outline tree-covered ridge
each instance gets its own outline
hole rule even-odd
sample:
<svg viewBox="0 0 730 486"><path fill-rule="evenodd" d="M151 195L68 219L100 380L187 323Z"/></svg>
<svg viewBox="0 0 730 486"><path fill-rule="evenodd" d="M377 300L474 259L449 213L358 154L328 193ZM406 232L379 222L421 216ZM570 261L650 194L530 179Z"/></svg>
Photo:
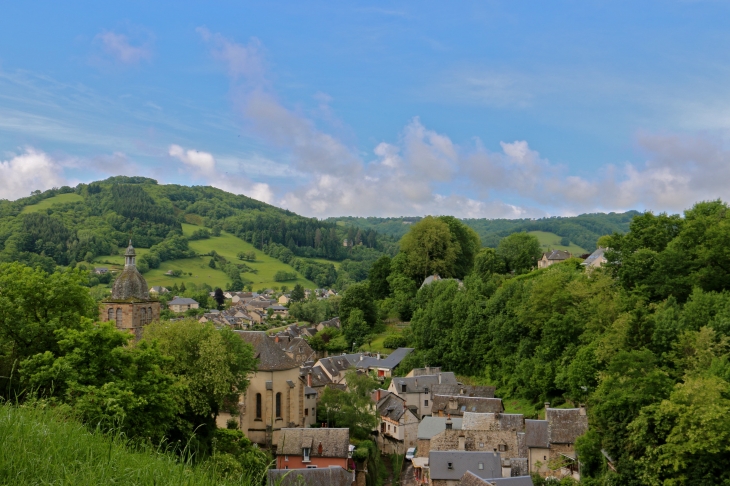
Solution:
<svg viewBox="0 0 730 486"><path fill-rule="evenodd" d="M13 201L0 201L0 261L20 261L34 266L40 265L50 272L55 265L67 266L83 261L91 262L97 256L115 254L132 237L138 248L157 248L155 254L140 262L155 269L162 260L190 256L182 236L181 223L193 222L218 232L222 229L237 236L263 250L274 244L285 247L296 257L337 259L372 260L385 251L392 251L394 241L371 230L362 230L303 217L242 195L234 195L218 189L200 186L160 185L151 178L118 176L89 184L80 184L74 188L64 187L41 192L37 190L29 197ZM81 199L35 210L33 206L61 194L77 194Z"/></svg>
<svg viewBox="0 0 730 486"><path fill-rule="evenodd" d="M595 213L569 217L555 217L536 219L462 219L463 223L475 230L480 237L483 246L496 248L500 240L510 234L518 232L542 231L554 233L590 251L596 248L598 238L603 235L615 233L625 233L628 229L632 218L641 213L635 211L630 211L623 213ZM416 217L379 218L374 217L336 217L326 221L334 221L362 228L375 230L379 233L389 235L397 239L405 235L415 223L419 222L422 218Z"/></svg>

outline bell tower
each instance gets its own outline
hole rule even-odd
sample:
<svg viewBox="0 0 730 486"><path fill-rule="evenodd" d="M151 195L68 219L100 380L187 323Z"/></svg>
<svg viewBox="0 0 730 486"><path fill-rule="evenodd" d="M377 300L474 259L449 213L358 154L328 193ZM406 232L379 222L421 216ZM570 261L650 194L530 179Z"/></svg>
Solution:
<svg viewBox="0 0 730 486"><path fill-rule="evenodd" d="M113 321L118 329L128 331L135 335L136 339L141 339L143 327L160 317L160 303L155 299L150 298L146 280L136 268L136 252L130 240L124 255L125 259L124 269L113 283L111 297L102 301L100 309L100 321Z"/></svg>

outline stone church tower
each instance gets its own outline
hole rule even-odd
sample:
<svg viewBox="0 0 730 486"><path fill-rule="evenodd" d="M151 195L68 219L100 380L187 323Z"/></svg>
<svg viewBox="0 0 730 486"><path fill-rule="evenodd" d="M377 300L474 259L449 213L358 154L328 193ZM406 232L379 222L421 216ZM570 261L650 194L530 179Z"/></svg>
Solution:
<svg viewBox="0 0 730 486"><path fill-rule="evenodd" d="M102 301L100 312L102 321L115 321L117 329L130 331L137 339L141 339L143 327L155 320L159 319L160 313L160 302L150 298L147 283L136 267L136 253L130 240L129 245L125 253L125 264L124 269L114 282L112 290L111 297Z"/></svg>

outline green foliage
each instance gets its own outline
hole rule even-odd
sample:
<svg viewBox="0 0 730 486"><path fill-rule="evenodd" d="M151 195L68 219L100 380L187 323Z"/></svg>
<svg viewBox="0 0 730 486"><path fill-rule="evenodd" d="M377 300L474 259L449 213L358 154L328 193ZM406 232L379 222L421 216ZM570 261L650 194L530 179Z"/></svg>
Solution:
<svg viewBox="0 0 730 486"><path fill-rule="evenodd" d="M143 343L134 347L125 346L131 338L130 334L117 330L111 322L94 325L87 321L81 329L61 329L56 332L59 350L57 355L49 351L30 357L21 363L20 373L29 389L36 390L46 396L53 396L72 406L82 421L93 426L101 426L105 429L117 428L131 438L141 438L157 443L164 437L180 408L177 397L181 391L174 383L174 377L161 371L171 359L163 356L154 344Z"/></svg>
<svg viewBox="0 0 730 486"><path fill-rule="evenodd" d="M542 253L538 239L532 235L525 233L513 233L500 241L497 250L497 256L501 258L505 261L507 269L518 274L527 272L535 267Z"/></svg>
<svg viewBox="0 0 730 486"><path fill-rule="evenodd" d="M299 302L305 299L305 293L304 288L298 283L294 285L294 286L291 293L291 300L294 302ZM315 321L311 321L309 322L313 322Z"/></svg>
<svg viewBox="0 0 730 486"><path fill-rule="evenodd" d="M384 347L391 349L395 349L401 347L407 347L407 340L405 336L401 334L397 334L393 333L394 334L388 334L385 339L383 343Z"/></svg>
<svg viewBox="0 0 730 486"><path fill-rule="evenodd" d="M388 278L391 272L391 257L384 255L373 263L368 276L370 291L374 299L378 300L387 298L390 293L390 288Z"/></svg>
<svg viewBox="0 0 730 486"><path fill-rule="evenodd" d="M208 239L211 237L211 232L204 228L202 228L195 231L188 237L191 241L195 240Z"/></svg>
<svg viewBox="0 0 730 486"><path fill-rule="evenodd" d="M323 393L317 411L319 422L327 422L332 426L349 428L351 438L362 440L369 438L371 432L376 426L378 422L370 397L370 393L377 388L378 384L367 375L359 374L354 370L349 370L345 378L348 385L348 391L326 387Z"/></svg>
<svg viewBox="0 0 730 486"><path fill-rule="evenodd" d="M360 346L363 344L370 333L371 328L365 320L363 311L355 307L349 314L347 321L343 325L344 336L347 342L348 343L352 343L355 348Z"/></svg>
<svg viewBox="0 0 730 486"><path fill-rule="evenodd" d="M297 273L293 272L277 271L274 277L274 281L281 282L295 280L298 278Z"/></svg>
<svg viewBox="0 0 730 486"><path fill-rule="evenodd" d="M82 329L84 325L84 318L96 318L98 314L97 306L86 288L81 285L83 274L78 270L48 273L40 269L32 269L17 263L0 265L0 394L10 393L6 398L14 397L20 386L18 379L17 370L22 361L35 355L47 351L58 357L60 351L56 332L60 330L73 329Z"/></svg>
<svg viewBox="0 0 730 486"><path fill-rule="evenodd" d="M438 274L443 277L449 277L455 274L455 265L461 250L455 236L451 234L449 224L438 218L428 216L412 226L410 230L400 241L401 252L406 256L407 264L405 272L408 276L417 281L422 281L431 274Z"/></svg>
<svg viewBox="0 0 730 486"><path fill-rule="evenodd" d="M326 351L332 354L338 354L351 348L351 341L349 344L340 330L330 327L326 327L307 340L310 346L316 351Z"/></svg>
<svg viewBox="0 0 730 486"><path fill-rule="evenodd" d="M372 327L375 323L377 319L377 313L368 285L363 283L351 285L344 293L339 305L339 315L343 323L348 322L350 314L353 310L358 309L362 312L362 317L368 326Z"/></svg>

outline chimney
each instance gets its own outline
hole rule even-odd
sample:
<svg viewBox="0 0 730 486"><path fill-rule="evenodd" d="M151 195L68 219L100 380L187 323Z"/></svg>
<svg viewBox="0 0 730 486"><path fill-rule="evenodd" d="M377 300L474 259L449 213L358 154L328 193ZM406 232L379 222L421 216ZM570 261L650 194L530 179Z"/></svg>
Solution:
<svg viewBox="0 0 730 486"><path fill-rule="evenodd" d="M512 470L511 465L511 461L508 459L502 459L501 464L502 477L507 478L511 477Z"/></svg>
<svg viewBox="0 0 730 486"><path fill-rule="evenodd" d="M579 405L579 414L583 416L587 415L586 414L586 411L585 404L580 403L582 404Z"/></svg>
<svg viewBox="0 0 730 486"><path fill-rule="evenodd" d="M378 352L377 355L377 359L380 360L381 358L380 352Z"/></svg>
<svg viewBox="0 0 730 486"><path fill-rule="evenodd" d="M275 336L275 342L278 343L279 343L279 336L277 336L279 335Z"/></svg>
<svg viewBox="0 0 730 486"><path fill-rule="evenodd" d="M438 383L441 384L442 382L441 372L440 374L439 372L438 377Z"/></svg>
<svg viewBox="0 0 730 486"><path fill-rule="evenodd" d="M446 421L445 424L445 429L448 430L452 430L453 426L450 415L449 413Z"/></svg>
<svg viewBox="0 0 730 486"><path fill-rule="evenodd" d="M311 368L308 372L307 377L307 386L312 387L312 372Z"/></svg>
<svg viewBox="0 0 730 486"><path fill-rule="evenodd" d="M550 402L545 402L544 404L546 411L550 406Z"/></svg>
<svg viewBox="0 0 730 486"><path fill-rule="evenodd" d="M379 402L381 399L381 389L378 388L376 391L376 402Z"/></svg>
<svg viewBox="0 0 730 486"><path fill-rule="evenodd" d="M461 451L465 451L465 437L462 432L459 436L458 439L458 450Z"/></svg>
<svg viewBox="0 0 730 486"><path fill-rule="evenodd" d="M415 382L415 386L417 389L418 385L418 381L416 377Z"/></svg>

